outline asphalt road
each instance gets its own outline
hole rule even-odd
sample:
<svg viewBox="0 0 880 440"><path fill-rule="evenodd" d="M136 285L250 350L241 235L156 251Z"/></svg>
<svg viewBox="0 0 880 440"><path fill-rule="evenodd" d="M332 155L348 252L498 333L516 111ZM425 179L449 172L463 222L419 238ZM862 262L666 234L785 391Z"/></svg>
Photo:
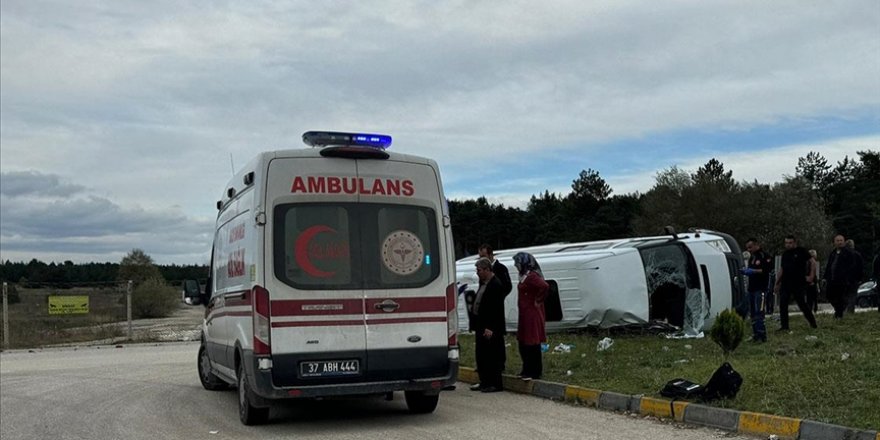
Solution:
<svg viewBox="0 0 880 440"><path fill-rule="evenodd" d="M273 408L269 425L250 427L240 425L235 391L209 392L201 387L196 372L195 360L198 346L194 343L165 344L53 349L34 352L16 351L0 353L0 436L4 440L29 439L260 439L303 438L338 439L505 439L635 439L676 440L724 438L749 438L711 429L697 428L570 405L507 392L490 394L470 392L465 384L459 384L457 391L445 392L435 413L427 415L410 415L400 393L390 402L377 398L288 402Z"/></svg>

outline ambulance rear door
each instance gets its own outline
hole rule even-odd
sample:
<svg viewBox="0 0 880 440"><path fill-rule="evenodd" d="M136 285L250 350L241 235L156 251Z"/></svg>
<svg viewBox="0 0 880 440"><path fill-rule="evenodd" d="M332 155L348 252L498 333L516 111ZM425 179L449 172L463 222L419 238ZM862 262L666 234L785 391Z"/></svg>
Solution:
<svg viewBox="0 0 880 440"><path fill-rule="evenodd" d="M436 168L427 162L389 160L358 160L358 175L366 187L361 196L361 261L363 265L366 324L366 345L368 366L373 377L388 379L438 377L448 374L449 329L448 324L447 295L452 278L451 238L443 224L443 208L444 198Z"/></svg>

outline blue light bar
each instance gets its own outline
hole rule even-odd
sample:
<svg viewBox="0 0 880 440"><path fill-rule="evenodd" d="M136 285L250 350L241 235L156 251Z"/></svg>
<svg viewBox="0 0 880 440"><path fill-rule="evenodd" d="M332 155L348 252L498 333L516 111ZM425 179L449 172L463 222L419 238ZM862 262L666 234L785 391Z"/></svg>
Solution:
<svg viewBox="0 0 880 440"><path fill-rule="evenodd" d="M380 149L384 150L390 147L392 140L391 136L379 134L355 133L333 132L322 132L310 131L303 134L303 142L307 145L315 147L347 145L361 146Z"/></svg>

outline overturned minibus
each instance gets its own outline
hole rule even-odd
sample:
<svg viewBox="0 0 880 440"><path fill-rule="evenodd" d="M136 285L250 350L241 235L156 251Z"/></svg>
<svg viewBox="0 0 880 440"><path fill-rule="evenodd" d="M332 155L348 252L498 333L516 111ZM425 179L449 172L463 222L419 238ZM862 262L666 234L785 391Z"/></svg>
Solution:
<svg viewBox="0 0 880 440"><path fill-rule="evenodd" d="M509 268L515 286L517 273L512 258L517 252L524 251L534 255L551 287L551 296L547 304L547 331L648 325L659 321L681 328L684 335L696 336L711 325L716 315L724 309L740 307L744 303L745 291L740 269L743 263L740 248L729 234L706 230L694 230L688 233L576 243L563 243L496 251L494 256ZM479 283L473 268L478 256L470 256L457 261L456 272L460 292L475 288ZM505 301L507 330L516 331L518 315L515 290ZM458 301L459 329L467 330L467 313L465 301Z"/></svg>

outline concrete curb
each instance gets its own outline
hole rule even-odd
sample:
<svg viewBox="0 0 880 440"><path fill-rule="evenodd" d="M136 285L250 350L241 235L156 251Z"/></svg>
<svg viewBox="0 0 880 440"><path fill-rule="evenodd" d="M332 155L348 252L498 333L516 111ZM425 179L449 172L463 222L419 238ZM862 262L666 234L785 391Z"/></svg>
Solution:
<svg viewBox="0 0 880 440"><path fill-rule="evenodd" d="M782 439L815 440L880 440L880 432L873 430L861 430L808 420L714 407L683 401L671 401L667 399L623 394L538 380L525 382L513 376L505 375L503 379L504 390L556 400L579 403L588 406L608 410L629 412L671 419L685 423L710 427L749 435L766 436L775 435ZM477 383L478 377L473 368L459 367L459 380L468 383Z"/></svg>

